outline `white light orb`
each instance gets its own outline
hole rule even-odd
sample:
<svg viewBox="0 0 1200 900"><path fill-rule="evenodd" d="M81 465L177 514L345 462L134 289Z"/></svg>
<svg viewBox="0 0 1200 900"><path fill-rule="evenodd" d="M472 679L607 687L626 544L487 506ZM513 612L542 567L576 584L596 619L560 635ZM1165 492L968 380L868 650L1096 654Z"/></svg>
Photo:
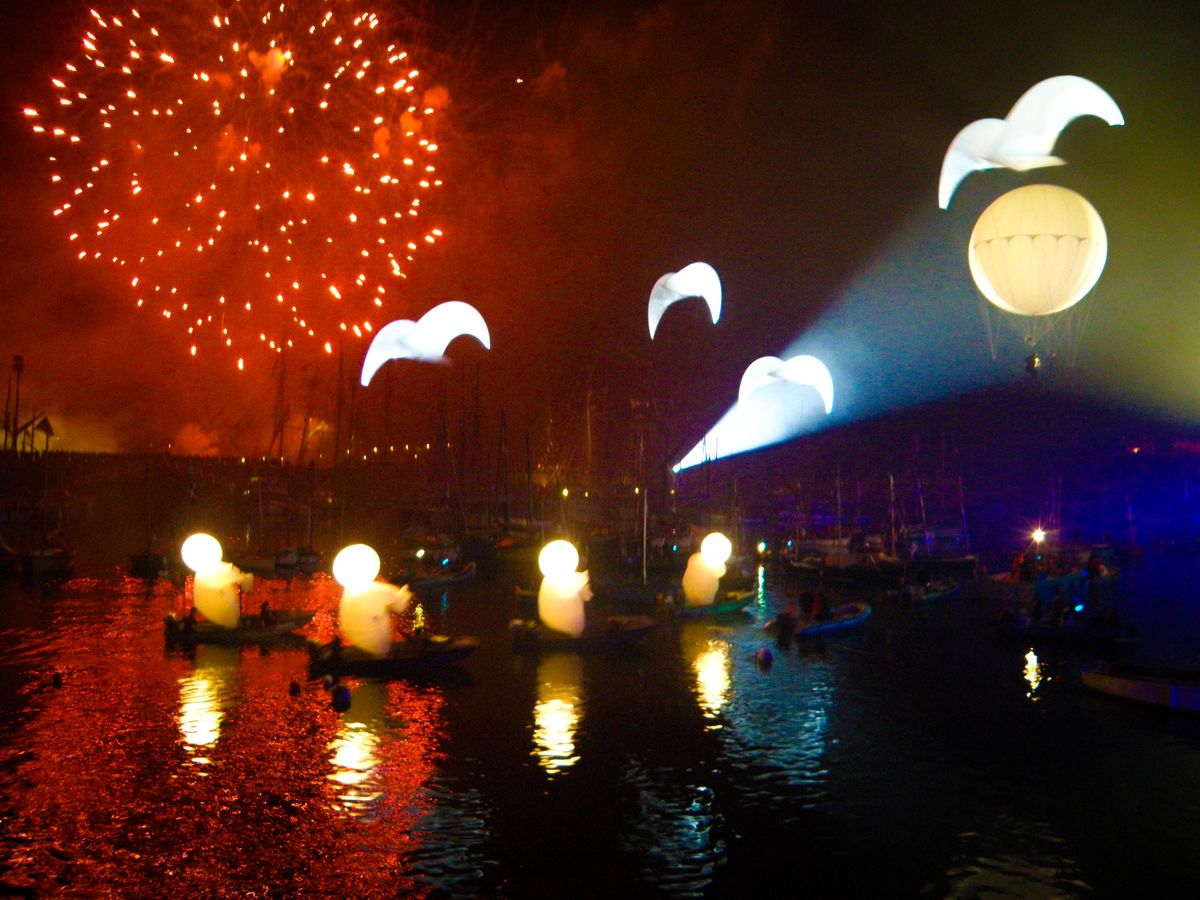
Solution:
<svg viewBox="0 0 1200 900"><path fill-rule="evenodd" d="M701 544L700 553L705 563L714 568L724 565L732 554L732 544L726 536L719 532L713 532L704 538Z"/></svg>
<svg viewBox="0 0 1200 900"><path fill-rule="evenodd" d="M221 562L222 556L222 549L218 539L206 533L197 533L188 537L182 544L181 553L184 563L197 574L202 574L213 571Z"/></svg>
<svg viewBox="0 0 1200 900"><path fill-rule="evenodd" d="M374 549L365 544L353 544L342 549L335 557L332 567L332 573L336 581L346 589L356 590L366 587L375 579L380 570L380 558Z"/></svg>
<svg viewBox="0 0 1200 900"><path fill-rule="evenodd" d="M544 577L553 579L560 578L576 571L579 563L579 554L571 542L559 539L548 543L539 554L538 562L539 568Z"/></svg>

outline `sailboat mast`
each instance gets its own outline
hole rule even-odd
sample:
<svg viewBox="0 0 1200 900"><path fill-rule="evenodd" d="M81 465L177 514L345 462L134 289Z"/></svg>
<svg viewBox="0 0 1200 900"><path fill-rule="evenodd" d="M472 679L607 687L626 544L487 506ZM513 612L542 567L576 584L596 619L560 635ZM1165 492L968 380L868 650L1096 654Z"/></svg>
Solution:
<svg viewBox="0 0 1200 900"><path fill-rule="evenodd" d="M889 482L889 525L890 551L893 555L897 555L896 510L894 480L893 474L889 472L888 476Z"/></svg>

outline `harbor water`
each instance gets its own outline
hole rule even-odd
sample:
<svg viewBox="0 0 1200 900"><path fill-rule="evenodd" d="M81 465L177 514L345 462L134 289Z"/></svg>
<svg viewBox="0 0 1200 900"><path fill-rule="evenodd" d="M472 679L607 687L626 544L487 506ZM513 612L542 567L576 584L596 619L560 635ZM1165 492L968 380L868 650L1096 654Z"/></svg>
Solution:
<svg viewBox="0 0 1200 900"><path fill-rule="evenodd" d="M761 625L802 589L790 574L764 567L748 612L717 620L665 620L640 647L618 653L522 655L508 641L517 575L500 568L449 588L419 592L414 607L432 630L479 636L474 656L438 677L377 683L350 679L351 707L337 712L327 685L308 676L304 646L171 648L164 641L162 617L187 603L181 582L78 578L51 586L5 581L0 636L0 889L25 896L732 897L777 885L820 897L1180 896L1200 874L1200 719L1093 695L1079 682L1079 666L1098 650L1039 648L997 638L988 625L995 607L974 592L909 609L876 588L830 588L835 597L869 599L875 612L861 627L801 647L775 645ZM1124 569L1117 609L1140 628L1132 658L1194 664L1200 648L1195 559L1150 555ZM339 586L322 577L258 583L255 601L316 611L303 635L325 640L334 633Z"/></svg>

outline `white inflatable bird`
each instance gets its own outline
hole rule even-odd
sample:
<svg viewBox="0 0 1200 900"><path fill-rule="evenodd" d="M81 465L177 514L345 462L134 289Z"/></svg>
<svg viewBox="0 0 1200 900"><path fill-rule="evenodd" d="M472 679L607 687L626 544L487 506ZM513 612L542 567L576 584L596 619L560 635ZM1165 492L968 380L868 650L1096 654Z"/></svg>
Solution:
<svg viewBox="0 0 1200 900"><path fill-rule="evenodd" d="M713 324L719 320L722 303L722 290L719 277L714 269L706 263L695 262L678 271L665 274L656 281L648 301L648 320L650 336L654 338L658 324L667 307L679 300L695 297L704 299L708 306Z"/></svg>
<svg viewBox="0 0 1200 900"><path fill-rule="evenodd" d="M813 356L798 355L785 360L772 356L761 357L753 361L744 372L739 387L739 401L744 401L751 393L772 383L782 381L813 387L821 397L827 414L831 413L833 402L833 383L831 374L825 364Z"/></svg>
<svg viewBox="0 0 1200 900"><path fill-rule="evenodd" d="M444 353L450 342L459 336L466 335L475 337L486 349L490 349L490 336L487 325L481 314L470 304L460 301L447 301L429 310L418 320L396 320L381 328L369 345L364 360L361 378L361 385L367 387L374 375L385 362L396 359L410 359L426 362L445 362Z"/></svg>
<svg viewBox="0 0 1200 900"><path fill-rule="evenodd" d="M1054 146L1062 130L1074 119L1087 115L1096 116L1111 126L1124 124L1123 115L1112 97L1094 83L1079 76L1066 75L1053 77L1037 83L1021 96L1004 119L991 118L974 121L962 129L950 144L943 161L939 183L939 206L946 210L959 183L973 171L1000 168L1022 171L1040 167L1065 164L1063 160L1053 155Z"/></svg>

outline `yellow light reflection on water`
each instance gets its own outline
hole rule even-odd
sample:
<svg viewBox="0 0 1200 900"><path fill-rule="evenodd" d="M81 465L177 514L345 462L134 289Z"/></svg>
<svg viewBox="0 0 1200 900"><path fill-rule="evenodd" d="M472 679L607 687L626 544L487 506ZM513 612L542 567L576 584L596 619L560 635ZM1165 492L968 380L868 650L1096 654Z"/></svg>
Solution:
<svg viewBox="0 0 1200 900"><path fill-rule="evenodd" d="M579 759L576 749L575 738L581 719L580 685L582 680L581 659L572 656L552 655L539 660L538 698L534 708L533 753L544 770L552 777L572 767Z"/></svg>
<svg viewBox="0 0 1200 900"><path fill-rule="evenodd" d="M237 647L205 645L196 649L196 666L192 673L178 680L180 692L180 707L177 721L186 748L190 750L213 747L219 739L225 710L228 703L229 678L240 657ZM199 765L208 765L212 761L204 755L194 755L191 761Z"/></svg>
<svg viewBox="0 0 1200 900"><path fill-rule="evenodd" d="M332 769L327 778L339 787L338 800L344 809L357 818L368 818L380 798L379 770L381 761L381 741L386 719L387 697L386 684L367 682L357 686L352 693L351 706L342 716L342 723L329 746Z"/></svg>
<svg viewBox="0 0 1200 900"><path fill-rule="evenodd" d="M728 700L731 683L729 649L727 644L717 641L709 641L706 650L695 658L692 665L697 679L697 689L700 706L707 718L715 719Z"/></svg>
<svg viewBox="0 0 1200 900"><path fill-rule="evenodd" d="M191 748L210 747L218 741L223 715L215 682L203 673L197 672L180 680L180 710L178 719L179 727L185 743ZM203 757L194 757L194 761L202 764L209 761Z"/></svg>
<svg viewBox="0 0 1200 900"><path fill-rule="evenodd" d="M1039 661L1035 651L1031 648L1025 656L1024 678L1030 687L1025 696L1036 703L1039 698L1034 695L1043 681Z"/></svg>
<svg viewBox="0 0 1200 900"><path fill-rule="evenodd" d="M342 786L339 799L344 807L352 813L362 812L378 798L379 792L373 789L373 778L380 761L378 754L380 738L362 722L346 722L331 744L333 771L329 776L330 780Z"/></svg>

